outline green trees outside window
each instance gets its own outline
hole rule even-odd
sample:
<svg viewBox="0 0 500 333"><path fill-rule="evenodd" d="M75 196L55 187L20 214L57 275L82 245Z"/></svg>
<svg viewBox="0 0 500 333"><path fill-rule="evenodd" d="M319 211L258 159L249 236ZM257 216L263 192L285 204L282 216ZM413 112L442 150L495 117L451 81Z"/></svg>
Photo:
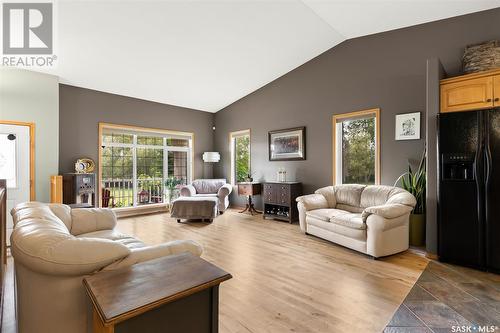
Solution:
<svg viewBox="0 0 500 333"><path fill-rule="evenodd" d="M250 134L249 130L242 130L244 131L231 132L230 135L231 164L231 182L234 184L240 182L244 182L250 173Z"/></svg>
<svg viewBox="0 0 500 333"><path fill-rule="evenodd" d="M342 121L342 183L347 184L351 183L364 184L375 184L375 156L376 152L375 131L375 117L348 120Z"/></svg>
<svg viewBox="0 0 500 333"><path fill-rule="evenodd" d="M235 156L235 176L236 182L243 182L247 176L250 172L250 135L242 135L244 136L239 136L235 138L235 150L234 148Z"/></svg>
<svg viewBox="0 0 500 333"><path fill-rule="evenodd" d="M101 165L102 179L108 181L106 188L110 191L109 195L113 198L113 205L116 207L125 207L133 205L133 184L132 180L133 176L133 153L132 148L128 147L112 146L106 146L102 151ZM120 139L124 136L118 135L112 140L109 141L109 145L112 142L116 144L129 143L128 139L124 140Z"/></svg>

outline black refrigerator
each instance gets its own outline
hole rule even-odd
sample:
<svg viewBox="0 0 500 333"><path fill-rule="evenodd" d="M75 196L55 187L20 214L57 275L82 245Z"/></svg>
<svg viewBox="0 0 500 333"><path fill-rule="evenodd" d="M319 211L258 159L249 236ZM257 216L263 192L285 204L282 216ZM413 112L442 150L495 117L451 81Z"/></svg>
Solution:
<svg viewBox="0 0 500 333"><path fill-rule="evenodd" d="M438 185L438 253L440 260L452 263L500 273L500 109L475 111L448 113L443 113L438 116L438 152L439 156Z"/></svg>

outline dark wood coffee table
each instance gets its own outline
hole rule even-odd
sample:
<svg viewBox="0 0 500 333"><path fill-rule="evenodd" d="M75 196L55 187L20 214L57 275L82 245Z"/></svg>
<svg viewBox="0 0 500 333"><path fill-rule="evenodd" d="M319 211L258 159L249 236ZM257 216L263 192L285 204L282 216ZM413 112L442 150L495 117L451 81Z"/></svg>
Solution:
<svg viewBox="0 0 500 333"><path fill-rule="evenodd" d="M184 253L152 260L114 271L104 271L85 278L83 282L87 293L93 304L93 333L165 332L206 332L214 333L218 332L218 290L220 283L231 278L230 274L210 263L198 257L188 253Z"/></svg>

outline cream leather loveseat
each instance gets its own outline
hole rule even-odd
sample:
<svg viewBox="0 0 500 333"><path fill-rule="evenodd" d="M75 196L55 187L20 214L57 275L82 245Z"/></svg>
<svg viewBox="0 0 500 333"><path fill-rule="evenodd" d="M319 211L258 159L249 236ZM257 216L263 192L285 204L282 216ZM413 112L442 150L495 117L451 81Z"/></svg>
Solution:
<svg viewBox="0 0 500 333"><path fill-rule="evenodd" d="M110 209L71 209L68 205L31 202L19 205L11 211L14 222L14 229L11 238L11 250L15 263L18 333L86 333L91 331L91 317L82 282L84 276L103 270L116 269L160 257L187 251L199 256L202 251L201 247L193 241L174 241L154 246L148 246L133 237L122 234L115 230L116 218Z"/></svg>
<svg viewBox="0 0 500 333"><path fill-rule="evenodd" d="M316 236L375 257L381 257L397 253L409 249L409 215L416 203L414 196L401 188L373 185L354 185L346 185L330 186L319 189L313 194L297 198L299 214L300 228L305 233Z"/></svg>

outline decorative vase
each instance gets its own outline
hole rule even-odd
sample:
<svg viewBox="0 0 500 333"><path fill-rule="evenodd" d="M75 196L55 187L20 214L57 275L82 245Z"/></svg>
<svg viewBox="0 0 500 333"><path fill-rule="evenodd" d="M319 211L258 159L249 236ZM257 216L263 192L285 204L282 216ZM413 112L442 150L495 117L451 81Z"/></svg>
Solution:
<svg viewBox="0 0 500 333"><path fill-rule="evenodd" d="M409 227L409 237L411 246L425 246L425 224L426 220L425 218L426 214L414 214L410 214Z"/></svg>
<svg viewBox="0 0 500 333"><path fill-rule="evenodd" d="M286 169L284 168L280 168L278 172L277 173L277 181L280 182L286 182Z"/></svg>

